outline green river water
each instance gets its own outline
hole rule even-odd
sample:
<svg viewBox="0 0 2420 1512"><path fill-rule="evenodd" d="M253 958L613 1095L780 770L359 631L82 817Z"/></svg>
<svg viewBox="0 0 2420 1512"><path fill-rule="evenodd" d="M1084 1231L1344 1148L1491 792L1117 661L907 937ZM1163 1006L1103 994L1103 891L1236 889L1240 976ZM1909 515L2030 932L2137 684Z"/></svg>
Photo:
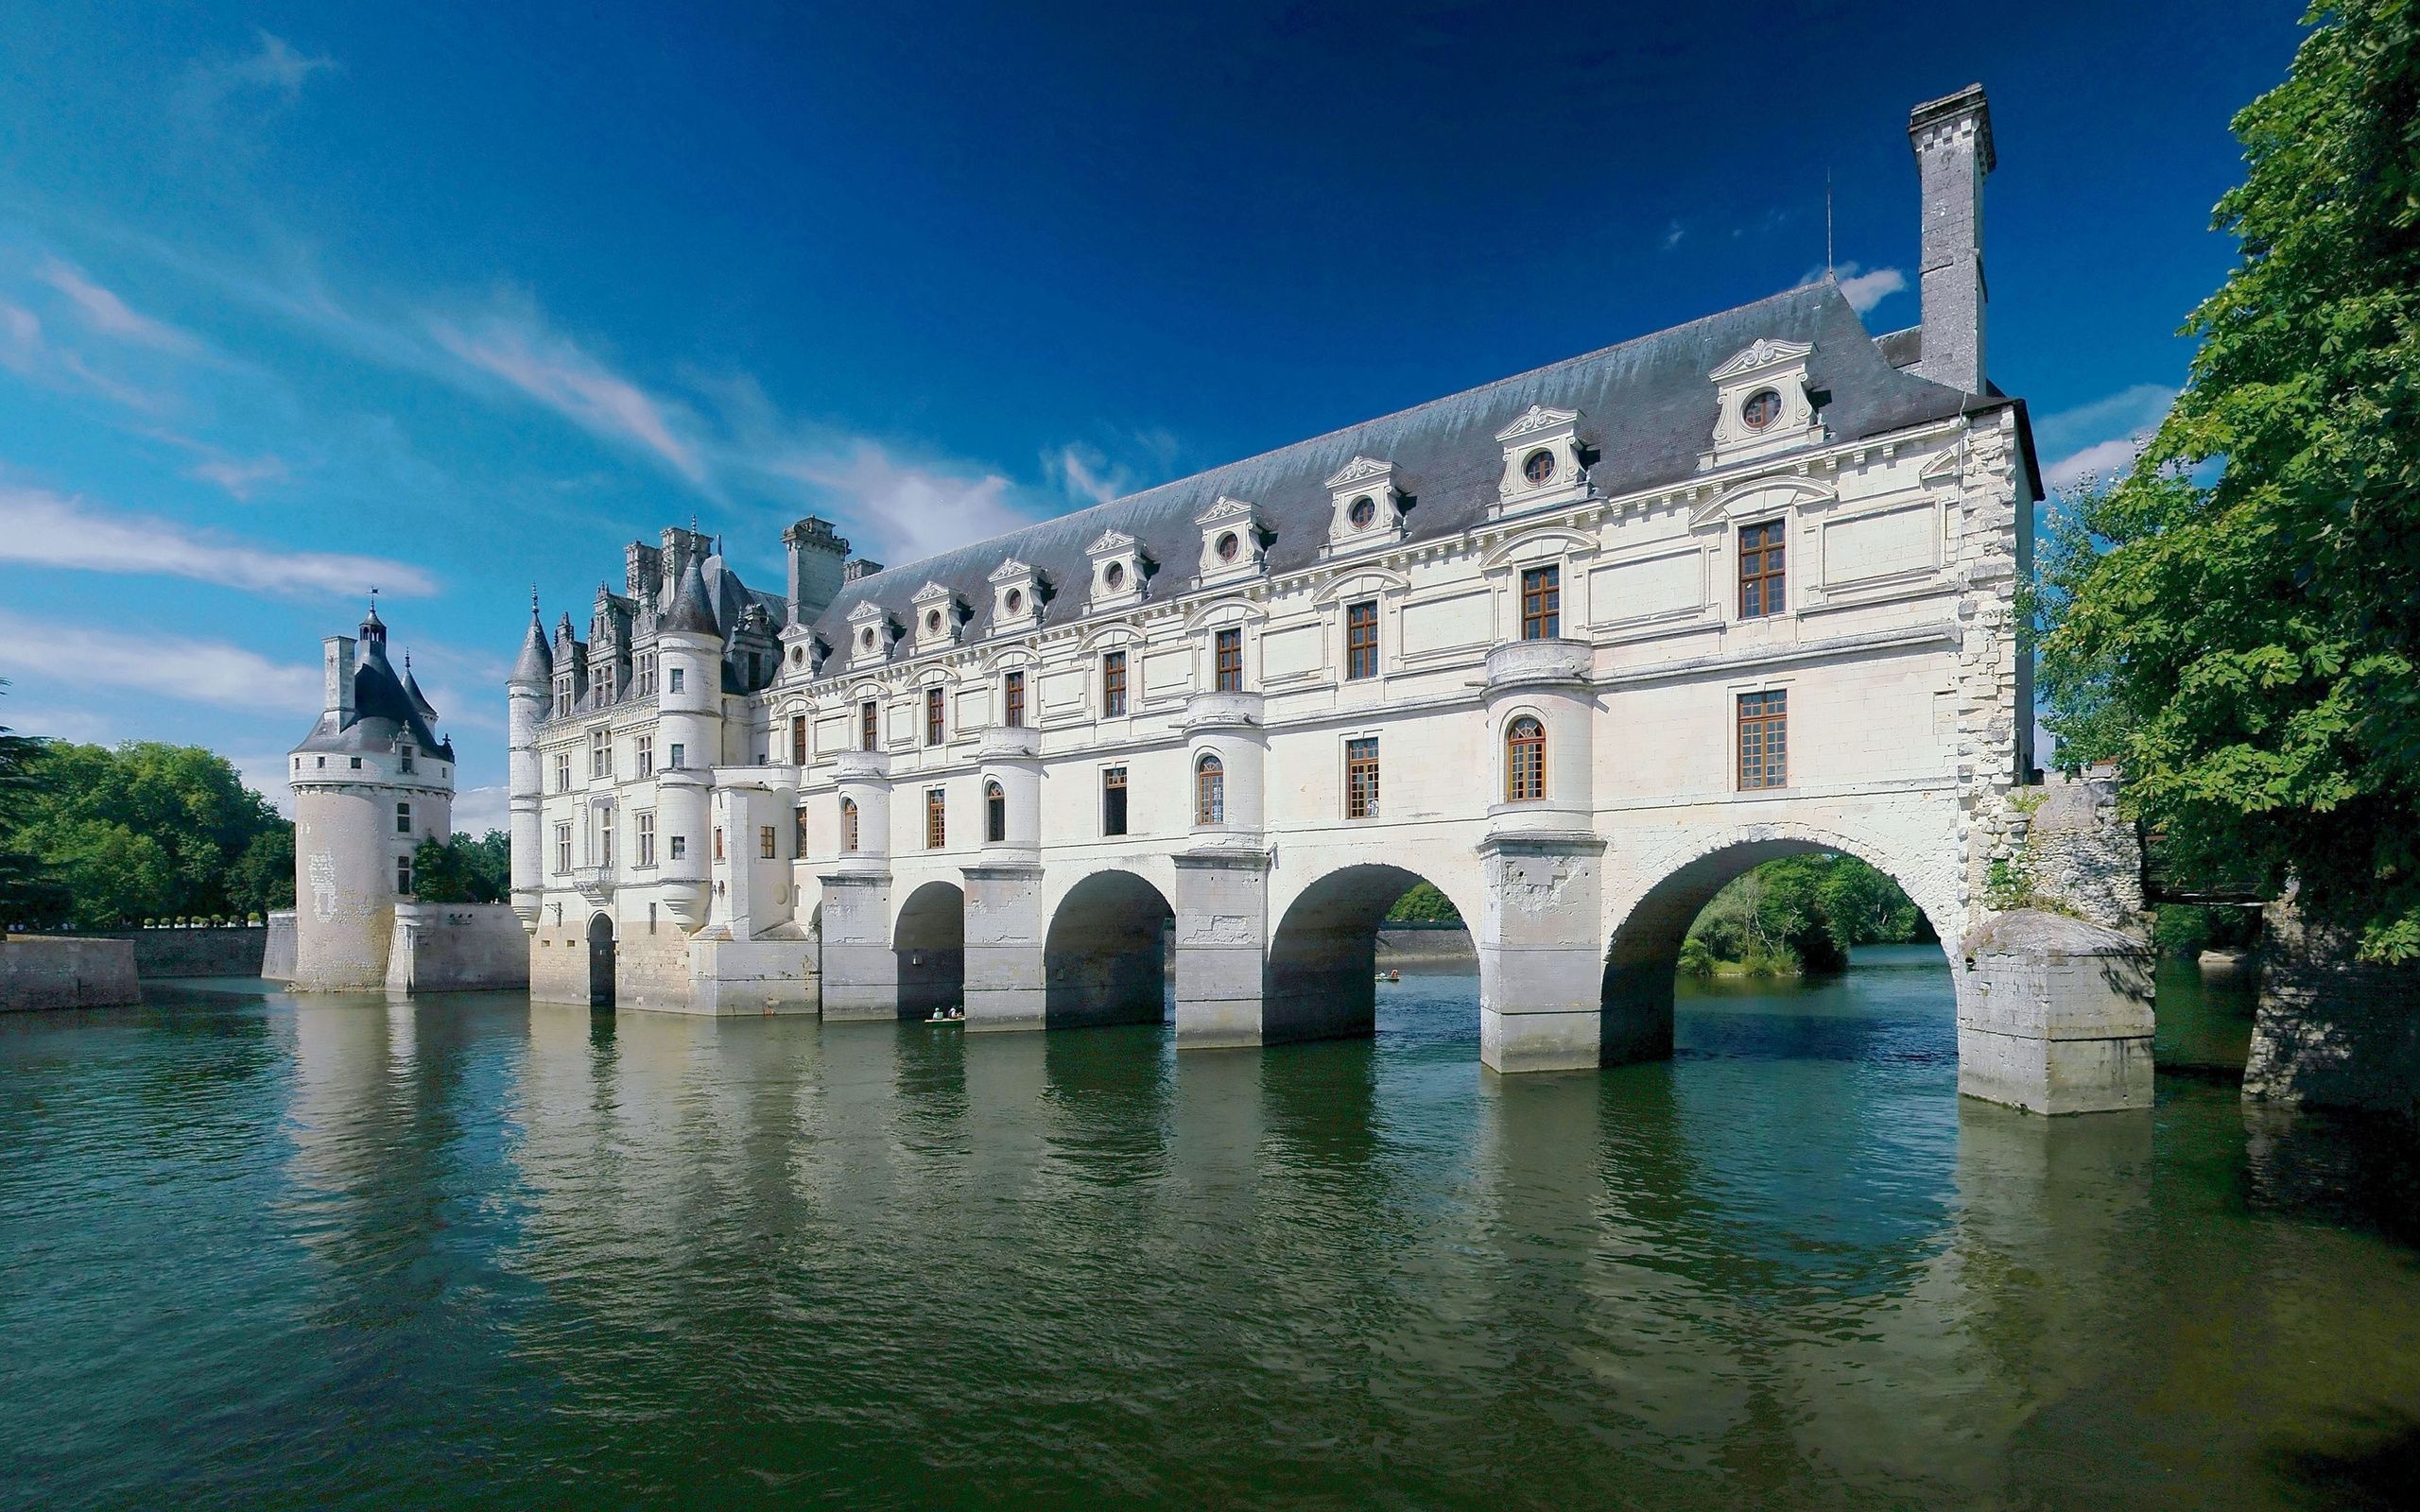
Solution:
<svg viewBox="0 0 2420 1512"><path fill-rule="evenodd" d="M1949 982L1937 949L1869 951L1838 981L1686 988L1671 1063L1498 1080L1478 1067L1475 978L1443 974L1384 987L1375 1040L1177 1056L1162 1028L981 1036L919 1026L599 1014L502 996L296 1001L237 983L156 988L144 1009L0 1020L0 1504L33 1506L2392 1506L2420 1493L2420 1232L2409 1138L2335 1120L2249 1115L2229 1078L2250 1031L2244 990L2174 967L2162 979L2159 1105L2150 1112L2049 1121L1958 1099Z"/></svg>

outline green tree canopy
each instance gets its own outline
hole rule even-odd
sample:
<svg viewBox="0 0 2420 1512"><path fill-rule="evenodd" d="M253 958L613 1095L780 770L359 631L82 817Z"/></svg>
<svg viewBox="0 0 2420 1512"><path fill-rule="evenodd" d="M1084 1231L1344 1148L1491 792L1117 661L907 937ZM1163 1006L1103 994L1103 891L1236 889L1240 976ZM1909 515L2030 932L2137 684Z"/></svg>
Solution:
<svg viewBox="0 0 2420 1512"><path fill-rule="evenodd" d="M1837 971L1847 967L1850 950L1857 945L1912 942L1932 937L1927 921L1901 887L1886 874L1852 855L1821 853L1782 858L1763 864L1727 884L1692 924L1683 951L1682 969L1696 974L1709 974L1719 962L1740 963L1754 971Z"/></svg>
<svg viewBox="0 0 2420 1512"><path fill-rule="evenodd" d="M510 838L504 832L492 830L479 839L458 834L441 841L433 836L423 840L415 850L413 870L414 897L424 902L493 902L507 901L510 896Z"/></svg>
<svg viewBox="0 0 2420 1512"><path fill-rule="evenodd" d="M2312 914L2360 929L2364 955L2388 960L2420 957L2420 686L2413 678L2415 623L2420 623L2420 27L2409 0L2347 0L2314 9L2288 78L2235 117L2249 172L2217 205L2216 226L2239 237L2242 260L2185 327L2200 342L2187 387L2133 470L2109 488L2061 502L2045 556L2041 675L2066 763L2116 760L2127 774L2129 800L2164 837L2169 866L2182 873L2295 875Z"/></svg>
<svg viewBox="0 0 2420 1512"><path fill-rule="evenodd" d="M17 836L18 828L39 799L41 742L0 728L0 927L45 924L64 917L68 907L67 890L40 857L25 848Z"/></svg>
<svg viewBox="0 0 2420 1512"><path fill-rule="evenodd" d="M247 914L291 903L292 828L260 796L245 788L235 768L223 758L199 747L131 742L113 747L43 741L28 766L29 788L0 837L0 848L31 854L66 891L51 916L25 921L106 928L144 919Z"/></svg>

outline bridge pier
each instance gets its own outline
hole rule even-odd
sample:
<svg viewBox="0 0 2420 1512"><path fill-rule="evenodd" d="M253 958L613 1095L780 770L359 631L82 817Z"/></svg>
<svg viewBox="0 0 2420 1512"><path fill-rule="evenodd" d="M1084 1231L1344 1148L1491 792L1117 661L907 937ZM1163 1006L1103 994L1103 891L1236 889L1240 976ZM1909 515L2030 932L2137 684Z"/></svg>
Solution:
<svg viewBox="0 0 2420 1512"><path fill-rule="evenodd" d="M821 875L822 1018L830 1021L895 1020L899 1015L897 966L890 940L890 875L886 871L868 870Z"/></svg>
<svg viewBox="0 0 2420 1512"><path fill-rule="evenodd" d="M968 1030L1031 1030L1046 1027L1046 992L1043 920L1038 910L1042 870L1029 863L965 867L964 1007Z"/></svg>
<svg viewBox="0 0 2420 1512"><path fill-rule="evenodd" d="M1477 943L1480 965L1481 1063L1501 1074L1594 1068L1600 1063L1604 1015L1600 1002L1601 954L1598 939L1604 842L1594 834L1575 832L1498 834L1482 841L1483 896Z"/></svg>
<svg viewBox="0 0 2420 1512"><path fill-rule="evenodd" d="M1178 1049L1249 1047L1263 1043L1264 954L1270 932L1267 915L1268 852L1259 850L1200 850L1176 856L1175 1028Z"/></svg>

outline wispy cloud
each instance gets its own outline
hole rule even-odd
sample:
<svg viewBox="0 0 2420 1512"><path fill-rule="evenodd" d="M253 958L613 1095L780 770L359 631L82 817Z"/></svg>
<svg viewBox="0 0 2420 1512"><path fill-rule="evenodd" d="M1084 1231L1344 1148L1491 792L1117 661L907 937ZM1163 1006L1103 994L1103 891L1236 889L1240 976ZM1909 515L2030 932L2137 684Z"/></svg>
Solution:
<svg viewBox="0 0 2420 1512"><path fill-rule="evenodd" d="M228 103L245 95L267 96L269 103L292 104L314 75L337 68L335 59L304 52L279 36L256 28L253 47L247 53L201 60L192 64L173 104L176 112L193 123L212 126Z"/></svg>
<svg viewBox="0 0 2420 1512"><path fill-rule="evenodd" d="M1043 456L1046 471L1052 481L1072 498L1087 504L1106 503L1132 491L1132 479L1124 469L1115 465L1097 448L1072 441Z"/></svg>
<svg viewBox="0 0 2420 1512"><path fill-rule="evenodd" d="M2108 476L2129 469L2175 400L2176 389L2157 384L2138 384L2087 404L2043 416L2033 425L2037 452L2053 459L2045 465L2045 484L2054 489L2071 488L2092 476Z"/></svg>
<svg viewBox="0 0 2420 1512"><path fill-rule="evenodd" d="M469 787L457 792L452 806L452 821L456 833L474 836L482 835L492 830L501 831L509 829L509 789L498 784Z"/></svg>
<svg viewBox="0 0 2420 1512"><path fill-rule="evenodd" d="M297 551L196 533L169 520L101 512L81 501L36 490L0 485L0 559L109 573L165 575L247 589L356 594L374 585L385 592L425 595L437 591L433 577L409 564L371 557Z"/></svg>
<svg viewBox="0 0 2420 1512"><path fill-rule="evenodd" d="M999 473L976 474L906 462L873 440L858 438L835 450L803 450L760 460L763 471L848 501L852 527L872 535L872 555L892 565L911 561L1029 524L1031 516L1018 506L1013 484Z"/></svg>
<svg viewBox="0 0 2420 1512"><path fill-rule="evenodd" d="M191 353L199 351L199 344L190 334L131 309L119 296L91 280L80 269L53 257L37 268L35 276L65 297L94 331L113 338L173 352Z"/></svg>
<svg viewBox="0 0 2420 1512"><path fill-rule="evenodd" d="M16 672L143 691L174 698L237 708L299 713L318 708L321 695L321 671L318 666L276 662L240 646L186 636L140 636L95 629L82 624L44 622L0 609L0 667Z"/></svg>
<svg viewBox="0 0 2420 1512"><path fill-rule="evenodd" d="M1669 251L1682 243L1685 235L1685 231L1681 221L1676 218L1669 222L1660 240L1660 250Z"/></svg>
<svg viewBox="0 0 2420 1512"><path fill-rule="evenodd" d="M249 459L212 457L188 470L188 476L217 485L237 499L249 500L262 484L285 481L289 475L289 469L282 459L273 455L263 455Z"/></svg>
<svg viewBox="0 0 2420 1512"><path fill-rule="evenodd" d="M146 416L155 415L166 406L163 401L141 389L98 371L76 352L51 341L39 316L20 305L0 300L0 366L43 387L96 394L121 406Z"/></svg>
<svg viewBox="0 0 2420 1512"><path fill-rule="evenodd" d="M1833 271L1841 293L1855 310L1861 314L1869 313L1886 298L1908 288L1908 281L1903 271L1895 267L1882 267L1864 269L1857 262L1847 262L1839 265Z"/></svg>
<svg viewBox="0 0 2420 1512"><path fill-rule="evenodd" d="M597 437L649 451L692 483L706 484L707 472L696 449L675 433L675 408L617 373L575 342L547 329L532 309L493 311L467 324L445 318L431 318L428 329L437 342L457 358L505 381Z"/></svg>

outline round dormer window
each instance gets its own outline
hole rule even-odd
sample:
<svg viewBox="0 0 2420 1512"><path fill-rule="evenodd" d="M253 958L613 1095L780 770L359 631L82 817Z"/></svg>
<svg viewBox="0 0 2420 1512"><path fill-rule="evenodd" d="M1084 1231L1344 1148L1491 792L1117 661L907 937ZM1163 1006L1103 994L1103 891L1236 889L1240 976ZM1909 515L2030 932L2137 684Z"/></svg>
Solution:
<svg viewBox="0 0 2420 1512"><path fill-rule="evenodd" d="M790 654L790 662L794 666L804 664L804 648L794 646Z"/></svg>
<svg viewBox="0 0 2420 1512"><path fill-rule="evenodd" d="M1347 511L1349 523L1356 528L1365 528L1372 524L1376 516L1376 507L1374 499L1367 494L1352 500Z"/></svg>
<svg viewBox="0 0 2420 1512"><path fill-rule="evenodd" d="M1555 471L1555 456L1549 449L1541 448L1530 454L1524 460L1522 470L1524 478L1532 486L1542 486L1551 479Z"/></svg>
<svg viewBox="0 0 2420 1512"><path fill-rule="evenodd" d="M875 644L875 631L871 626L861 630L860 641L861 646L868 650L873 649Z"/></svg>
<svg viewBox="0 0 2420 1512"><path fill-rule="evenodd" d="M1740 413L1743 424L1751 430L1760 431L1770 426L1780 418L1783 407L1782 398L1776 389L1768 388L1757 391L1743 403Z"/></svg>
<svg viewBox="0 0 2420 1512"><path fill-rule="evenodd" d="M1006 610L1011 614L1016 614L1022 612L1024 602L1024 595L1022 590L1012 589L1006 593L1004 602Z"/></svg>
<svg viewBox="0 0 2420 1512"><path fill-rule="evenodd" d="M1215 543L1215 551L1219 560L1226 562L1233 562L1239 553L1240 543L1238 536L1233 532L1228 532L1221 535Z"/></svg>
<svg viewBox="0 0 2420 1512"><path fill-rule="evenodd" d="M1106 587L1114 591L1122 587L1126 577L1126 571L1122 563L1113 562L1106 567L1103 574L1103 580Z"/></svg>
<svg viewBox="0 0 2420 1512"><path fill-rule="evenodd" d="M928 633L938 633L942 627L942 618L941 612L937 610L927 610L925 618L925 627Z"/></svg>

